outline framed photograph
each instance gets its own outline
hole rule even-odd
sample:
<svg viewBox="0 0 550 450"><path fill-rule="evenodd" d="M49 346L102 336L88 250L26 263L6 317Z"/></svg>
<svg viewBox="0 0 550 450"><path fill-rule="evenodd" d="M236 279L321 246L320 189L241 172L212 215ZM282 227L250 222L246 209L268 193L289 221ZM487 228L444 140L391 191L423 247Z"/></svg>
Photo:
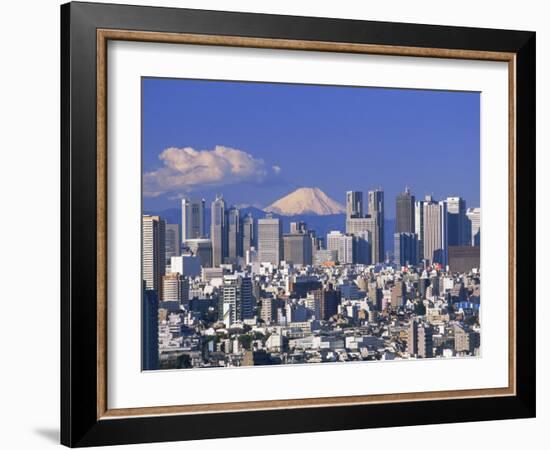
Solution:
<svg viewBox="0 0 550 450"><path fill-rule="evenodd" d="M61 6L62 216L62 356L61 441L71 447L535 417L535 273L529 265L535 251L535 32L84 3L71 3Z"/></svg>

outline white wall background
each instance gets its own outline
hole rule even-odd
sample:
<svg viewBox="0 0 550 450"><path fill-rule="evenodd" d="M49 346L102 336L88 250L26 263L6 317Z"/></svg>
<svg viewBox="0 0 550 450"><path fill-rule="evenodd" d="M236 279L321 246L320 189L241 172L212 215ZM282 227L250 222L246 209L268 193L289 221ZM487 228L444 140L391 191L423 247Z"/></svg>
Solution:
<svg viewBox="0 0 550 450"><path fill-rule="evenodd" d="M59 414L59 140L59 0L28 0L24 2L5 2L2 9L0 91L0 183L2 213L0 240L0 261L2 288L0 295L0 361L0 447L12 449L23 448L39 449L57 445ZM127 3L198 8L375 20L533 30L537 32L537 146L538 230L549 219L544 195L550 192L550 177L544 176L550 168L548 125L550 97L548 83L543 81L550 79L550 42L549 13L544 2L534 0L512 1L507 0L495 1L464 0L452 3L435 0L398 0L382 2L269 0L259 2L251 0L231 0L145 1L133 0ZM542 380L548 379L550 370L543 332L543 318L548 316L550 309L542 293L543 266L541 256L550 251L547 233L538 233L537 261L522 261L538 272L538 419L309 434L148 445L135 448L158 448L217 449L222 445L227 449L311 447L319 449L355 445L393 449L407 445L411 450L431 445L448 450L466 447L510 449L548 440L544 429L550 425L550 388Z"/></svg>

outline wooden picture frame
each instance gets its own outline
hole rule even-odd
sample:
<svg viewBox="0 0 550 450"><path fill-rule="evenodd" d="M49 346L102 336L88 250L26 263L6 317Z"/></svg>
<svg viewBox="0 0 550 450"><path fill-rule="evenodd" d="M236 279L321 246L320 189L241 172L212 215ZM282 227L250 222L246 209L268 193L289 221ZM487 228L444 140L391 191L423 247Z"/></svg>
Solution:
<svg viewBox="0 0 550 450"><path fill-rule="evenodd" d="M535 417L535 274L522 261L532 260L535 241L535 33L529 32L268 15L86 3L69 3L61 7L61 105L62 241L61 384L61 442L69 446L84 446L334 430L484 420ZM505 388L287 400L209 404L197 406L181 405L127 409L110 409L107 404L107 309L106 305L107 243L107 122L106 109L107 87L107 43L116 40L352 53L506 61L509 68L509 251L509 386Z"/></svg>

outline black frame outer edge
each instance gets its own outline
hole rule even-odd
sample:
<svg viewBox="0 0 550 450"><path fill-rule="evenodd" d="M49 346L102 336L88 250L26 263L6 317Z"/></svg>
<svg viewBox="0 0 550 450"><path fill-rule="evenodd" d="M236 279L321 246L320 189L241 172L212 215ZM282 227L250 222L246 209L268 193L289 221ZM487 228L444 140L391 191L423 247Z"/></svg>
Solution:
<svg viewBox="0 0 550 450"><path fill-rule="evenodd" d="M535 253L535 34L530 32L317 18L89 3L70 3L61 6L61 346L61 443L70 447L292 433L535 417L535 273L524 264L517 264L517 279L521 281L521 295L517 304L517 396L506 397L414 402L204 414L124 418L98 421L96 415L96 215L96 28L104 28L328 41L511 52L517 53L517 198L522 200L517 205L517 262L533 260Z"/></svg>

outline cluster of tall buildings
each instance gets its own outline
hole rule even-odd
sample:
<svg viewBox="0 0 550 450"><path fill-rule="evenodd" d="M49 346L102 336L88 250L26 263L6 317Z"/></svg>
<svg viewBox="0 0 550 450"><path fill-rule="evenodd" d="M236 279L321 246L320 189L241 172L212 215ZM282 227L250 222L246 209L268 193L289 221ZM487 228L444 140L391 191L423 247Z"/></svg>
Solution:
<svg viewBox="0 0 550 450"><path fill-rule="evenodd" d="M384 192L379 189L368 192L368 210L364 212L363 197L363 193L359 191L348 191L346 194L346 212L345 235L342 239L355 240L357 251L353 263L366 263L366 264L383 262L385 260L384 239ZM369 250L365 250L367 246Z"/></svg>
<svg viewBox="0 0 550 450"><path fill-rule="evenodd" d="M210 214L210 232L206 233L205 208L205 200L191 200L186 198L182 200L182 221L181 244L183 248L199 256L203 267L219 267L224 264L231 264L256 260L277 264L284 259L303 265L312 264L314 252L318 242L313 231L308 230L304 222L292 222L289 233L284 233L281 219L268 214L263 218L255 220L250 213L243 216L239 208L234 206L228 207L226 202L221 196L217 196L211 205Z"/></svg>
<svg viewBox="0 0 550 450"><path fill-rule="evenodd" d="M480 231L480 208L472 208L467 210L465 200L460 197L450 197L441 201L434 200L432 196L427 196L418 202L407 187L404 192L398 195L396 199L396 224L394 238L394 259L397 264L404 266L408 264L414 265L422 261L430 263L437 263L443 266L449 265L449 249L461 248L461 253L469 255L476 255L479 259Z"/></svg>
<svg viewBox="0 0 550 450"><path fill-rule="evenodd" d="M344 230L332 230L322 239L302 221L292 222L284 231L282 219L268 213L258 220L218 196L211 202L208 222L205 199L181 199L181 224L169 224L159 215L142 215L142 322L143 337L142 354L143 368L148 371L160 367L159 355L194 355L192 359L176 363L195 367L219 364L243 364L247 361L274 361L270 355L277 353L280 361L311 362L336 357L326 355L323 348L342 349L337 358L358 357L354 349L361 349L359 358L370 358L373 353L380 356L381 337L371 335L385 324L392 324L392 312L405 311L398 325L399 334L392 337L391 354L407 353L416 357L430 357L445 350L450 335L454 341L451 353L478 351L478 335L462 322L478 316L470 297L478 301L480 226L480 208L468 208L460 196L437 201L430 196L418 201L408 188L395 199L394 256L386 254L384 245L385 223L384 193L381 189L369 190L365 204L361 191L347 191ZM256 350L244 350L243 344L251 335L241 331L237 340L220 343L218 335L244 323L270 335L271 326L277 328L277 335L258 341ZM341 324L360 327L350 334L338 331ZM288 342L293 342L294 351L306 352L299 358L288 353ZM462 273L460 281L452 277L455 273ZM204 327L217 324L213 329Z"/></svg>

